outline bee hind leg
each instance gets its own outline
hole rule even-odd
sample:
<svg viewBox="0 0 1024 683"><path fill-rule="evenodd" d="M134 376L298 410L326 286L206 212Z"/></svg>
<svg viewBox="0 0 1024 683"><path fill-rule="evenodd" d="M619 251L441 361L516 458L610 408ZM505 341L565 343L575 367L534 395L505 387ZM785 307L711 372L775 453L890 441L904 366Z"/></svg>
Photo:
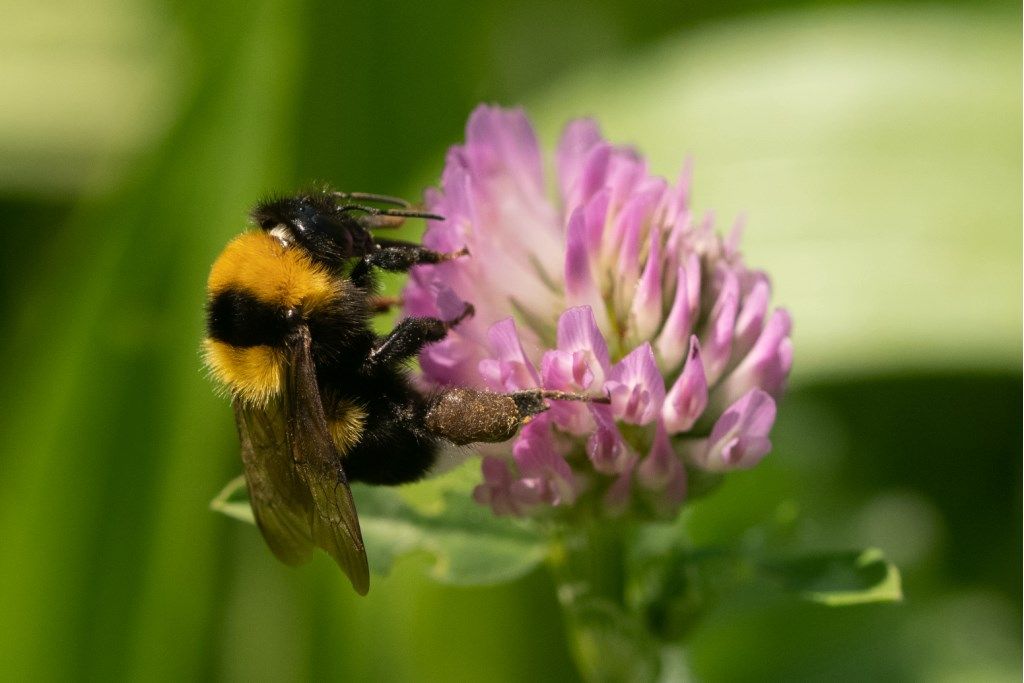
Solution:
<svg viewBox="0 0 1024 683"><path fill-rule="evenodd" d="M508 393L499 393L463 388L454 388L437 393L431 401L425 416L425 425L430 432L456 445L464 445L483 442L494 443L506 441L514 437L518 430L535 416L549 409L545 399L597 402L607 402L607 399L566 392L537 389Z"/></svg>

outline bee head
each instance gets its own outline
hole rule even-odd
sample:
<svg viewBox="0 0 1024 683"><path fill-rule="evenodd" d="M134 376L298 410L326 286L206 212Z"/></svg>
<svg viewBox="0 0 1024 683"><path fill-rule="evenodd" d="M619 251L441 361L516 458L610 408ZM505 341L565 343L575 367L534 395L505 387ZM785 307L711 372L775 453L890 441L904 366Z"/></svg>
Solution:
<svg viewBox="0 0 1024 683"><path fill-rule="evenodd" d="M367 229L339 206L334 196L326 192L313 192L289 197L262 202L256 206L251 215L253 221L262 230L273 236L284 246L298 246L305 250L315 261L333 268L341 266L351 258L368 254L374 247L373 238Z"/></svg>

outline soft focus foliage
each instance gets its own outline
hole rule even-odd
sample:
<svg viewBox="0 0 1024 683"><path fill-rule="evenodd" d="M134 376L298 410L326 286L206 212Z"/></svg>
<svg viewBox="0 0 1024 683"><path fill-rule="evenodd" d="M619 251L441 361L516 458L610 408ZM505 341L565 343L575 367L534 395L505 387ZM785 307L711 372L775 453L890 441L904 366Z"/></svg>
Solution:
<svg viewBox="0 0 1024 683"><path fill-rule="evenodd" d="M200 368L203 283L210 263L259 195L324 179L341 187L413 195L439 175L445 148L460 139L467 114L479 100L526 105L538 121L542 144L552 145L564 120L585 114L599 117L609 138L642 146L658 174L675 174L680 153L690 152L696 165L694 196L726 223L747 210L746 257L774 274L775 295L800 321L793 341L801 360L772 434L774 454L753 471L737 473L685 515L680 526L696 544L725 539L755 548L788 541L829 551L877 545L903 569L906 604L834 610L759 590L733 597L691 634L689 667L706 680L761 680L765 678L1020 680L1020 400L1021 47L1019 4L797 2L595 3L366 3L343 8L327 2L61 2L15 4L5 10L0 66L0 209L6 230L0 275L7 361L0 475L0 671L25 679L468 679L485 670L493 681L573 677L548 577L537 571L500 588L445 588L422 575L433 559L401 561L359 601L326 557L297 572L276 564L253 528L209 512L208 502L239 469L229 406L215 397ZM401 492L412 513L431 516L451 481L479 476L473 468Z"/></svg>

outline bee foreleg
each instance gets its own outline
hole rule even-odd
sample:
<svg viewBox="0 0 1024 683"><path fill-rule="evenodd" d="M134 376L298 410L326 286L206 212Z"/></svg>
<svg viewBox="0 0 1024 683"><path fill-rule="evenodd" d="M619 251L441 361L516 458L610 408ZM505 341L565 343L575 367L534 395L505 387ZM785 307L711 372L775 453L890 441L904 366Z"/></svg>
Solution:
<svg viewBox="0 0 1024 683"><path fill-rule="evenodd" d="M424 264L435 264L451 260L468 254L468 250L464 248L453 252L439 252L431 250L416 244L393 240L375 239L378 249L362 257L356 265L352 272L351 277L356 284L361 285L367 280L372 269L377 268L392 272L406 272L414 266Z"/></svg>

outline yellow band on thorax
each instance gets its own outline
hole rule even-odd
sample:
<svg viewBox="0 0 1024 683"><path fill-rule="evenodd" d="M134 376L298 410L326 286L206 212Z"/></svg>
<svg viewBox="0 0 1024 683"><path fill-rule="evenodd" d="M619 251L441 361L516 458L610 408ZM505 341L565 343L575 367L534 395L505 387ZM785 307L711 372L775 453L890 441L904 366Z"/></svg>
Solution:
<svg viewBox="0 0 1024 683"><path fill-rule="evenodd" d="M229 243L213 265L208 282L208 291L211 296L229 289L242 289L268 304L289 308L301 306L305 312L313 312L341 296L347 283L344 279L332 277L327 270L310 259L301 249L282 245L276 238L262 231L250 231L240 235Z"/></svg>

